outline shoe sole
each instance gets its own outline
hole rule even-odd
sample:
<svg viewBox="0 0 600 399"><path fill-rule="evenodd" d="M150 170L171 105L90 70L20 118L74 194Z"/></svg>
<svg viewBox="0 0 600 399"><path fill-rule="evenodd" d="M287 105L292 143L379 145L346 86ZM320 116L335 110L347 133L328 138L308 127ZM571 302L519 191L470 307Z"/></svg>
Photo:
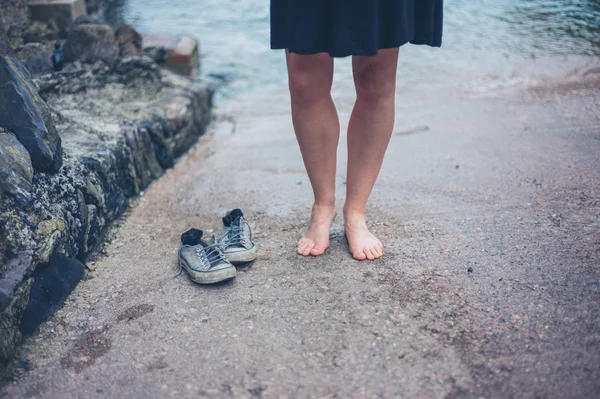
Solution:
<svg viewBox="0 0 600 399"><path fill-rule="evenodd" d="M235 278L237 273L235 267L230 267L223 269L214 271L202 272L195 271L190 268L185 261L180 259L179 262L180 266L185 269L188 274L191 280L199 284L212 284L217 283Z"/></svg>
<svg viewBox="0 0 600 399"><path fill-rule="evenodd" d="M250 249L241 251L224 252L224 254L228 261L233 264L239 264L248 263L254 261L257 257L257 250L256 245Z"/></svg>

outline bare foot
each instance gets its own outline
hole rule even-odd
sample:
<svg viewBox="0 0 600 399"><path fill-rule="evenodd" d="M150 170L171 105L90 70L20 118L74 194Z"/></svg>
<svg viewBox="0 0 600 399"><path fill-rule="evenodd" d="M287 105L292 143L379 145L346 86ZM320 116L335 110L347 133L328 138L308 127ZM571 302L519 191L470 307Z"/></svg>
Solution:
<svg viewBox="0 0 600 399"><path fill-rule="evenodd" d="M367 259L371 260L379 258L383 255L383 244L371 233L366 225L364 215L357 214L355 215L345 215L344 221L345 229L345 233L349 243L349 248L353 257L358 260L363 260Z"/></svg>
<svg viewBox="0 0 600 399"><path fill-rule="evenodd" d="M318 205L313 205L310 224L307 230L299 241L297 250L298 254L305 256L311 255L316 256L323 254L330 244L329 237L332 223L337 214L337 207L334 205Z"/></svg>

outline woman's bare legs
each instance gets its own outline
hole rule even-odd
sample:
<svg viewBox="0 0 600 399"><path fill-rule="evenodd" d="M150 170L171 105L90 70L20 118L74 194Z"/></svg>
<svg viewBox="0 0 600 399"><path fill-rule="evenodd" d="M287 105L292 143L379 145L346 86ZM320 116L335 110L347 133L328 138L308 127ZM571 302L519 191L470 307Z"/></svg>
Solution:
<svg viewBox="0 0 600 399"><path fill-rule="evenodd" d="M332 222L336 215L335 195L336 157L339 135L339 119L331 95L331 88L333 77L333 58L325 53L310 55L300 55L287 52L287 59L289 83L291 96L293 124L304 162L312 186L314 197L310 225L298 243L298 253L304 255L321 255L329 246L329 235Z"/></svg>
<svg viewBox="0 0 600 399"><path fill-rule="evenodd" d="M348 128L348 157L346 201L344 207L345 232L348 239L350 250L354 258L359 260L380 258L383 254L383 245L367 228L365 220L366 203L379 173L392 132L394 123L395 92L398 55L398 48L380 50L376 56L353 56L353 71L357 97Z"/></svg>

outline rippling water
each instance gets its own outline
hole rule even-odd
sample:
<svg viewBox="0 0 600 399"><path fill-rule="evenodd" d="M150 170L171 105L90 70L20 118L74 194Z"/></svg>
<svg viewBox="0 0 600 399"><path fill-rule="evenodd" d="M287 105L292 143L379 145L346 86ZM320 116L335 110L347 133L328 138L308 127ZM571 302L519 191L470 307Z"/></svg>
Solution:
<svg viewBox="0 0 600 399"><path fill-rule="evenodd" d="M440 85L470 86L484 89L534 81L542 75L550 73L569 73L568 68L596 63L600 54L600 0L446 0L444 42L442 49L435 49L419 46L406 46L402 51L399 72L400 84L412 87L436 87ZM285 84L285 65L283 52L269 50L269 0L181 0L174 2L163 0L116 0L122 4L114 10L115 14L143 32L191 34L200 39L202 58L201 76L224 75L232 79L223 95L230 96L259 87ZM348 61L342 60L339 75L349 74Z"/></svg>

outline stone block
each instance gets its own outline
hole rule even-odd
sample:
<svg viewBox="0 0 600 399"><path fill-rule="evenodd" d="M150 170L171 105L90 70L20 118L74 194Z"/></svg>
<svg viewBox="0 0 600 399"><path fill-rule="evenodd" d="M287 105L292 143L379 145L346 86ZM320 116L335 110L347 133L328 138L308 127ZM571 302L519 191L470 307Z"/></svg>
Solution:
<svg viewBox="0 0 600 399"><path fill-rule="evenodd" d="M14 56L22 62L26 66L28 71L33 75L40 75L54 72L51 58L53 51L53 47L40 43L26 43Z"/></svg>
<svg viewBox="0 0 600 399"><path fill-rule="evenodd" d="M115 40L117 45L119 49L119 53L120 57L139 56L143 54L142 41L142 37L134 28L129 25L125 25L115 30Z"/></svg>
<svg viewBox="0 0 600 399"><path fill-rule="evenodd" d="M0 56L5 56L14 54L13 53L13 49L9 39L7 35L7 29L3 20L3 18L1 14L0 15Z"/></svg>
<svg viewBox="0 0 600 399"><path fill-rule="evenodd" d="M4 22L8 27L14 23L18 23L23 21L27 21L28 17L28 11L27 0L0 0L0 22Z"/></svg>
<svg viewBox="0 0 600 399"><path fill-rule="evenodd" d="M16 198L20 203L25 204L30 200L32 188L33 170L30 157L27 151L13 134L0 132L0 195L8 194Z"/></svg>
<svg viewBox="0 0 600 399"><path fill-rule="evenodd" d="M119 51L115 41L114 33L109 25L85 24L81 24L76 26L71 30L63 47L65 60L67 62L81 61L87 63L93 63L100 60L112 68L119 55Z"/></svg>
<svg viewBox="0 0 600 399"><path fill-rule="evenodd" d="M45 172L55 172L59 170L62 164L62 155L61 138L54 125L49 107L40 97L30 80L29 73L18 60L11 57L0 57L0 126L4 127L13 132L29 153L34 169Z"/></svg>
<svg viewBox="0 0 600 399"><path fill-rule="evenodd" d="M55 22L57 26L60 30L66 30L76 18L83 15L87 15L85 0L29 0L29 14L32 20L47 22Z"/></svg>
<svg viewBox="0 0 600 399"><path fill-rule="evenodd" d="M199 56L199 46L198 42L194 37L188 36L171 36L143 35L144 48L165 48L167 52L166 62L162 65L173 72L187 76L192 76L197 74L200 65Z"/></svg>

